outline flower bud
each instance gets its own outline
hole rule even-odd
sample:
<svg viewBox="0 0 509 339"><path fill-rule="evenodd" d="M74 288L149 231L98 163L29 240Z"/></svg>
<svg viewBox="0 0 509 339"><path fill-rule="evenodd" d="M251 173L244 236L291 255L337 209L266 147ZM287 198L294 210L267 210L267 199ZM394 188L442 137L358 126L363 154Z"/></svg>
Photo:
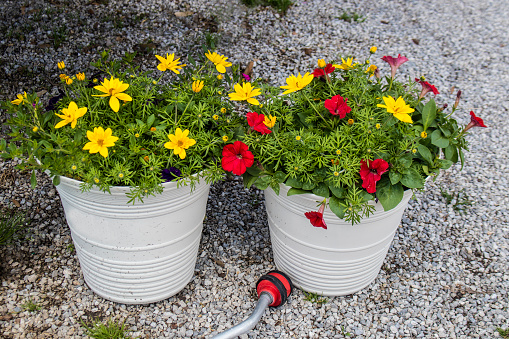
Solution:
<svg viewBox="0 0 509 339"><path fill-rule="evenodd" d="M370 53L372 54L376 53L377 49L377 47L376 46L372 46L370 49Z"/></svg>
<svg viewBox="0 0 509 339"><path fill-rule="evenodd" d="M326 63L324 59L319 59L317 63L318 65L318 67L323 68L326 66Z"/></svg>
<svg viewBox="0 0 509 339"><path fill-rule="evenodd" d="M453 106L454 110L455 109L458 107L462 92L461 91L460 89L457 93L456 100Z"/></svg>

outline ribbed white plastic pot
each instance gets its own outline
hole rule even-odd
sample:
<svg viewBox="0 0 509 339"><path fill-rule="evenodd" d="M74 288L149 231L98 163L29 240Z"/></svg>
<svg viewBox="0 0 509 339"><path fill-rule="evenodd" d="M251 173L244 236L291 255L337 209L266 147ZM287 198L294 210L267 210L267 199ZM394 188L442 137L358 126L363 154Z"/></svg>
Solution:
<svg viewBox="0 0 509 339"><path fill-rule="evenodd" d="M206 208L210 185L201 180L192 191L189 185L177 188L176 182L163 183L163 193L143 198L144 202L127 203L129 199L125 194L130 191L128 187L111 187L111 194L105 193L95 188L88 192L81 192L79 186L82 182L61 176L60 184L56 187L59 193L83 274L88 285L94 292L108 300L128 304L145 304L159 301L172 296L184 288L193 276Z"/></svg>
<svg viewBox="0 0 509 339"><path fill-rule="evenodd" d="M384 211L380 203L375 204L376 211L371 217L363 219L360 224L353 225L340 219L327 208L323 214L328 229L313 227L303 213L317 210L317 204L325 198L310 194L286 196L290 187L281 184L279 196L270 188L265 191L265 201L268 217L274 260L278 268L288 274L295 285L307 291L327 296L337 296L355 293L370 284L378 275L406 206L412 195L412 190L405 191L401 204L389 211Z"/></svg>

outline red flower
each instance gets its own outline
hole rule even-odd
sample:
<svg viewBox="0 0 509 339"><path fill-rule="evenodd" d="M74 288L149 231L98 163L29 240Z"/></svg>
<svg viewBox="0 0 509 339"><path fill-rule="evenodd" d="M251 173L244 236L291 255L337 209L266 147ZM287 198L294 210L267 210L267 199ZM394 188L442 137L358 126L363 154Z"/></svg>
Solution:
<svg viewBox="0 0 509 339"><path fill-rule="evenodd" d="M420 92L419 99L420 99L424 97L427 93L432 91L434 95L440 94L439 93L439 92L436 88L436 87L430 84L426 81L423 81L417 78L415 78L415 81L420 83L422 87L421 94Z"/></svg>
<svg viewBox="0 0 509 339"><path fill-rule="evenodd" d="M393 80L396 72L399 67L408 60L407 58L398 54L398 55L397 59L391 56L385 56L381 58L383 60L387 62L391 67L391 76Z"/></svg>
<svg viewBox="0 0 509 339"><path fill-rule="evenodd" d="M463 132L465 132L471 128L474 127L487 127L481 118L477 117L473 111L470 112L471 117L471 121L465 128Z"/></svg>
<svg viewBox="0 0 509 339"><path fill-rule="evenodd" d="M313 211L309 212L305 212L305 216L309 219L312 225L316 227L321 227L327 230L327 226L323 218L323 214L325 206L325 203L322 203L319 208L318 212Z"/></svg>
<svg viewBox="0 0 509 339"><path fill-rule="evenodd" d="M347 115L345 114L351 112L351 108L347 105L347 98L344 98L339 95L335 95L337 96L334 96L330 99L326 99L324 103L325 108L329 110L331 114L340 116L340 118L343 118Z"/></svg>
<svg viewBox="0 0 509 339"><path fill-rule="evenodd" d="M248 124L252 129L261 133L262 134L270 134L272 131L269 129L267 127L264 123L265 117L263 114L259 114L255 112L248 112L246 115L247 120Z"/></svg>
<svg viewBox="0 0 509 339"><path fill-rule="evenodd" d="M324 69L320 68L315 69L313 73L312 73L314 77L319 78L317 77L322 77L331 73L335 70L335 67L332 66L330 63L326 65Z"/></svg>
<svg viewBox="0 0 509 339"><path fill-rule="evenodd" d="M369 193L376 193L376 182L380 180L382 174L388 170L389 164L385 160L381 159L377 159L369 162L369 167L366 160L361 160L361 168L359 173L363 181L362 186Z"/></svg>
<svg viewBox="0 0 509 339"><path fill-rule="evenodd" d="M247 168L252 166L254 162L254 158L253 154L249 151L247 145L240 141L235 141L233 144L229 144L224 146L222 153L222 166L224 170L229 171L236 175L241 175L246 172Z"/></svg>

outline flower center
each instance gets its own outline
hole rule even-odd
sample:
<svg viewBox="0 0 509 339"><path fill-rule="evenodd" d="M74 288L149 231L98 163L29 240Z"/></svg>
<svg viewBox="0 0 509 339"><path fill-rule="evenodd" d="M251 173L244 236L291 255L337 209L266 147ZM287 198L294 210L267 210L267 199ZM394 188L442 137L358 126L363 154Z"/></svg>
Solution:
<svg viewBox="0 0 509 339"><path fill-rule="evenodd" d="M178 140L177 142L177 146L180 147L182 147L184 143L183 142L182 140Z"/></svg>
<svg viewBox="0 0 509 339"><path fill-rule="evenodd" d="M99 139L98 138L97 143L100 147L103 147L104 141L103 139Z"/></svg>
<svg viewBox="0 0 509 339"><path fill-rule="evenodd" d="M114 88L110 88L109 91L109 95L112 96L114 95L114 91L115 89Z"/></svg>
<svg viewBox="0 0 509 339"><path fill-rule="evenodd" d="M236 155L237 159L243 159L241 154L238 154Z"/></svg>
<svg viewBox="0 0 509 339"><path fill-rule="evenodd" d="M378 174L377 170L373 168L374 169L370 169L370 172L374 174Z"/></svg>

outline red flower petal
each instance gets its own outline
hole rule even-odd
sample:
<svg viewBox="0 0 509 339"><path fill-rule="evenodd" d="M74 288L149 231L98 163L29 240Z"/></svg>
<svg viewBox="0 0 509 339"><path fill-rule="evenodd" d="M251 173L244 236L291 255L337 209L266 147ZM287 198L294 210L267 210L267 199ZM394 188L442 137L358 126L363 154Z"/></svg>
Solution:
<svg viewBox="0 0 509 339"><path fill-rule="evenodd" d="M325 108L327 108L331 114L340 116L340 118L345 118L346 114L351 112L351 109L347 104L348 99L346 98L341 97L340 95L335 95L337 96L334 96L330 99L326 99L324 103Z"/></svg>
<svg viewBox="0 0 509 339"><path fill-rule="evenodd" d="M251 167L254 162L254 158L253 154L249 151L247 145L240 141L235 141L234 144L225 145L222 152L223 157L221 161L223 169L226 171L229 171L236 175L241 175L246 172L247 167Z"/></svg>
<svg viewBox="0 0 509 339"><path fill-rule="evenodd" d="M377 159L369 162L369 167L366 160L361 160L361 168L359 172L362 180L363 180L362 187L365 188L368 193L376 193L376 182L380 180L382 174L388 170L389 164L385 160L381 159Z"/></svg>
<svg viewBox="0 0 509 339"><path fill-rule="evenodd" d="M477 117L473 111L470 111L471 119L471 124L472 122L474 126L479 127L487 127L484 123L482 119L479 117Z"/></svg>
<svg viewBox="0 0 509 339"><path fill-rule="evenodd" d="M333 67L332 64L331 65L330 63L326 65L325 69L325 73L328 74L332 73L335 69L334 65Z"/></svg>
<svg viewBox="0 0 509 339"><path fill-rule="evenodd" d="M272 131L269 129L267 127L264 123L265 117L263 114L259 114L255 112L248 112L246 115L247 121L249 126L254 130L259 132L263 135L266 134L270 134Z"/></svg>
<svg viewBox="0 0 509 339"><path fill-rule="evenodd" d="M327 229L327 225L326 225L324 220L323 219L323 213L315 212L316 211L313 211L309 212L305 212L305 216L309 219L311 224L316 227L321 227L325 229Z"/></svg>
<svg viewBox="0 0 509 339"><path fill-rule="evenodd" d="M317 78L322 76L325 75L324 70L320 68L316 68L318 69L315 69L313 73L312 73L314 77L316 77Z"/></svg>

